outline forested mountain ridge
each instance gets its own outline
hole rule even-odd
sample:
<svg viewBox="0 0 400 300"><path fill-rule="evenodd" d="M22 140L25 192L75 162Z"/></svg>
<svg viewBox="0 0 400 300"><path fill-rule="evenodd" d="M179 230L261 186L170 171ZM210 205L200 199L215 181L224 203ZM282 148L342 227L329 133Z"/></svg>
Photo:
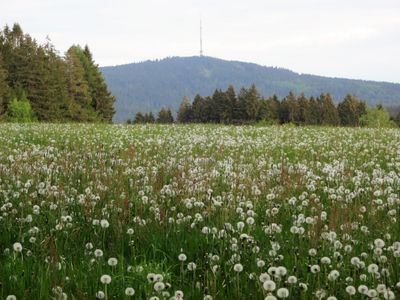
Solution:
<svg viewBox="0 0 400 300"><path fill-rule="evenodd" d="M348 94L352 94L365 101L370 106L381 104L385 106L393 106L400 105L400 84L394 83L325 77L298 73L285 69L273 67L267 67L255 64L236 61L228 61L216 58L194 56L196 57L174 57L158 60L116 66L102 67L101 70L110 89L117 100L114 106L117 111L113 121L122 122L134 117L135 113L139 111L157 111L163 106L169 107L176 112L184 95L192 99L196 94L211 95L215 89L225 89L232 84L237 91L244 86L249 86L254 83L261 94L266 97L276 94L280 98L284 97L291 91L297 94L304 92L306 96L318 96L322 93L330 93L335 103L340 101Z"/></svg>

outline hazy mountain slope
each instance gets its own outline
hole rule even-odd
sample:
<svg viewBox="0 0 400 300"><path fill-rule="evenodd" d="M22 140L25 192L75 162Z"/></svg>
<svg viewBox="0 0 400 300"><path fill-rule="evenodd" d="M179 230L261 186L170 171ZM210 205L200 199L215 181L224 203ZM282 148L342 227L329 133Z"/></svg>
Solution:
<svg viewBox="0 0 400 300"><path fill-rule="evenodd" d="M104 76L110 89L117 98L115 106L117 112L114 118L115 122L121 122L133 117L137 111L157 111L164 105L176 110L183 96L187 95L192 99L196 94L209 95L217 88L226 89L229 84L233 84L237 91L243 86L249 86L254 82L262 95L269 96L275 93L282 98L291 90L297 93L304 91L306 95L318 96L321 92L329 92L336 101L341 100L347 93L351 93L366 101L370 105L381 103L387 106L395 106L400 104L400 84L324 77L319 76L299 74L285 69L261 66L256 64L233 61L229 61L208 57L196 57L176 57L153 61L101 68Z"/></svg>

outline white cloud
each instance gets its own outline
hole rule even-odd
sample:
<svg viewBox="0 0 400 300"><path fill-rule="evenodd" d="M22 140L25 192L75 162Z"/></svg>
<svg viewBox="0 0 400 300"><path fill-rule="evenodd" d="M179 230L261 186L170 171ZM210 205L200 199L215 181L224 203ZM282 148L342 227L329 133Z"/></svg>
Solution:
<svg viewBox="0 0 400 300"><path fill-rule="evenodd" d="M57 48L63 53L72 43L89 44L97 62L103 65L117 64L176 55L197 55L199 46L199 19L201 14L204 22L204 50L207 55L285 67L301 72L379 80L400 81L400 57L394 53L400 53L400 17L400 0L301 0L250 0L245 2L241 0L137 0L133 1L123 0L108 1L104 0L40 0L34 1L16 0L2 5L0 12L1 25L19 22L24 30L42 42L48 34Z"/></svg>

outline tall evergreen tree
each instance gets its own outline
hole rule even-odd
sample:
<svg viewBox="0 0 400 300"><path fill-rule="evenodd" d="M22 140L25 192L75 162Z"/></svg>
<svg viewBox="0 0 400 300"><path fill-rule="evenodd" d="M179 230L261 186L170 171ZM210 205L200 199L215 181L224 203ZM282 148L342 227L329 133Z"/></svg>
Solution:
<svg viewBox="0 0 400 300"><path fill-rule="evenodd" d="M93 121L95 118L95 114L91 110L92 100L88 83L85 78L85 71L83 66L79 57L79 51L76 46L72 46L66 53L67 70L67 80L69 95L71 100L70 105L70 111L71 111L73 120L78 121Z"/></svg>
<svg viewBox="0 0 400 300"><path fill-rule="evenodd" d="M88 46L86 45L80 56L81 61L85 70L85 78L88 83L90 92L92 99L92 106L98 114L102 121L110 123L112 122L112 118L115 113L113 106L115 99L111 93L108 89L102 74L99 69L97 64L94 62L92 54L90 51Z"/></svg>
<svg viewBox="0 0 400 300"><path fill-rule="evenodd" d="M144 116L142 112L137 112L139 113L136 113L133 123L137 124L141 124L145 123L145 121Z"/></svg>
<svg viewBox="0 0 400 300"><path fill-rule="evenodd" d="M273 123L279 123L279 116L280 106L281 104L277 96L277 95L274 94L274 95L265 100L266 112L266 114L265 119Z"/></svg>
<svg viewBox="0 0 400 300"><path fill-rule="evenodd" d="M0 119L6 110L6 98L8 97L9 91L9 87L7 81L7 72L5 68L3 66L1 55L0 56Z"/></svg>
<svg viewBox="0 0 400 300"><path fill-rule="evenodd" d="M204 123L208 122L207 108L207 104L205 99L199 95L196 95L193 101L192 106L193 122L200 123Z"/></svg>
<svg viewBox="0 0 400 300"><path fill-rule="evenodd" d="M324 125L328 125L335 126L339 124L340 122L338 112L336 107L333 103L332 99L329 93L327 94L321 94L319 98L317 99L319 111L320 120L321 120L319 124Z"/></svg>
<svg viewBox="0 0 400 300"><path fill-rule="evenodd" d="M282 101L280 107L280 122L283 123L293 123L298 124L299 117L300 115L300 111L295 94L291 91Z"/></svg>
<svg viewBox="0 0 400 300"><path fill-rule="evenodd" d="M174 121L170 108L164 108L164 107L159 111L157 119L157 123L166 124L175 122Z"/></svg>
<svg viewBox="0 0 400 300"><path fill-rule="evenodd" d="M231 85L230 84L224 94L224 99L223 112L221 116L222 123L223 122L227 124L231 124L233 121L235 117L235 110L237 106L237 100L235 91L233 86Z"/></svg>
<svg viewBox="0 0 400 300"><path fill-rule="evenodd" d="M186 123L191 122L193 117L192 114L192 110L191 105L187 96L184 96L179 107L179 109L177 115L177 122L182 123Z"/></svg>
<svg viewBox="0 0 400 300"><path fill-rule="evenodd" d="M345 97L343 101L339 103L337 109L340 120L340 124L344 126L360 126L359 121L360 117L366 113L366 105L355 97L349 94Z"/></svg>
<svg viewBox="0 0 400 300"><path fill-rule="evenodd" d="M301 93L299 97L297 99L298 111L297 116L297 120L296 120L299 125L303 125L306 124L307 112L309 109L309 101L305 95L304 93Z"/></svg>
<svg viewBox="0 0 400 300"><path fill-rule="evenodd" d="M255 84L252 84L248 91L247 91L245 99L245 110L247 115L250 120L255 121L260 120L259 115L261 104L261 97L259 93L256 88Z"/></svg>
<svg viewBox="0 0 400 300"><path fill-rule="evenodd" d="M394 122L398 125L396 126L400 127L400 112L399 112L394 119Z"/></svg>
<svg viewBox="0 0 400 300"><path fill-rule="evenodd" d="M308 108L305 113L305 123L308 125L319 125L322 123L320 113L319 104L317 100L313 97L310 97L308 101Z"/></svg>
<svg viewBox="0 0 400 300"><path fill-rule="evenodd" d="M144 116L144 122L147 123L155 123L155 119L153 113L151 112L147 113Z"/></svg>
<svg viewBox="0 0 400 300"><path fill-rule="evenodd" d="M66 55L65 59L59 56L50 41L43 45L39 45L28 34L24 34L21 28L17 23L11 28L6 25L0 33L0 55L2 59L1 73L0 78L7 74L6 82L10 91L16 93L20 90L25 91L30 101L33 110L39 121L66 121L70 120L81 121L97 121L110 122L114 113L113 104L115 100L109 92L102 76L92 59L90 51L87 47L83 50L79 47L75 46L70 49ZM8 104L4 102L10 97L1 96L0 114Z"/></svg>

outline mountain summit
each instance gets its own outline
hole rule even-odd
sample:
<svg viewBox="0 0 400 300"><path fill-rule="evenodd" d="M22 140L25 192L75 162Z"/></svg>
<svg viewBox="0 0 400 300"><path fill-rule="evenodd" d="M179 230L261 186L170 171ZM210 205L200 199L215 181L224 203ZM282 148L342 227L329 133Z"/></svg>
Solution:
<svg viewBox="0 0 400 300"><path fill-rule="evenodd" d="M215 89L226 89L231 83L237 91L243 86L247 87L254 83L261 94L266 97L276 93L279 97L284 97L291 91L298 94L303 92L308 96L317 96L323 93L330 93L335 101L341 101L346 94L350 93L365 101L371 106L378 104L389 106L400 105L400 84L394 83L324 77L297 73L283 68L267 67L251 63L235 61L228 61L211 57L193 57L173 57L160 60L142 62L101 68L109 88L117 99L115 104L116 114L114 118L114 122L123 122L134 117L135 113L139 111L158 111L161 107L166 106L176 111L183 96L187 96L192 99L196 94L211 95Z"/></svg>

